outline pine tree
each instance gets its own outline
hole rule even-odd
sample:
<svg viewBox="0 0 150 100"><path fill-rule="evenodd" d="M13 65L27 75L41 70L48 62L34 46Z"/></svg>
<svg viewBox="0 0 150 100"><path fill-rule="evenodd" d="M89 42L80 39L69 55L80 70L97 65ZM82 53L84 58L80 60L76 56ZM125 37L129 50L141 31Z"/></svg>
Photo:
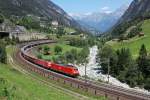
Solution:
<svg viewBox="0 0 150 100"><path fill-rule="evenodd" d="M1 13L0 15L0 23L3 23L4 21L4 17Z"/></svg>
<svg viewBox="0 0 150 100"><path fill-rule="evenodd" d="M144 43L141 47L139 54L139 56L137 60L138 65L139 69L139 72L142 72L143 75L146 79L149 75L150 77L150 59L147 53L147 51L145 46Z"/></svg>
<svg viewBox="0 0 150 100"><path fill-rule="evenodd" d="M137 62L139 67L139 71L142 71L144 66L145 66L145 63L147 55L147 51L145 46L144 43L141 47L139 54L139 56Z"/></svg>
<svg viewBox="0 0 150 100"><path fill-rule="evenodd" d="M58 46L55 46L54 50L56 54L58 54L62 52L62 47L61 47L57 45Z"/></svg>
<svg viewBox="0 0 150 100"><path fill-rule="evenodd" d="M118 75L118 70L116 66L117 61L117 57L116 52L110 47L112 46L107 46L109 45L105 46L101 49L103 50L100 50L98 56L100 58L99 61L100 65L101 64L103 72L105 75L108 71L108 63L110 66L110 72L114 77L117 73Z"/></svg>
<svg viewBox="0 0 150 100"><path fill-rule="evenodd" d="M132 61L133 60L129 49L123 48L121 50L117 50L118 61L117 65L118 67L118 72L123 71L126 69L131 65Z"/></svg>
<svg viewBox="0 0 150 100"><path fill-rule="evenodd" d="M147 54L147 51L145 46L144 43L141 47L139 54L139 57L144 58L146 58Z"/></svg>
<svg viewBox="0 0 150 100"><path fill-rule="evenodd" d="M45 55L49 55L49 53L50 49L48 45L45 45L44 48L44 53Z"/></svg>
<svg viewBox="0 0 150 100"><path fill-rule="evenodd" d="M7 62L7 55L5 46L3 42L0 42L0 62L6 64Z"/></svg>

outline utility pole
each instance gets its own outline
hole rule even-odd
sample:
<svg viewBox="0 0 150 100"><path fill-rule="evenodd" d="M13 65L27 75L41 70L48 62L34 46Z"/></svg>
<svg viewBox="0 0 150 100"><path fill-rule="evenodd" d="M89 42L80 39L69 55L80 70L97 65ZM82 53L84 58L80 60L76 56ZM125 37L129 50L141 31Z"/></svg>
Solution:
<svg viewBox="0 0 150 100"><path fill-rule="evenodd" d="M88 62L88 58L86 58L86 61L85 59L83 66L84 64L85 70L85 83L87 83L87 68Z"/></svg>
<svg viewBox="0 0 150 100"><path fill-rule="evenodd" d="M85 83L87 83L87 78L86 80L87 76L87 64L85 62Z"/></svg>
<svg viewBox="0 0 150 100"><path fill-rule="evenodd" d="M109 80L110 76L109 78L110 70L110 58L108 58L108 73L107 71L108 75L108 82L109 84Z"/></svg>
<svg viewBox="0 0 150 100"><path fill-rule="evenodd" d="M88 89L88 85L87 82L88 84L87 77L87 63L85 63L85 90L87 93Z"/></svg>

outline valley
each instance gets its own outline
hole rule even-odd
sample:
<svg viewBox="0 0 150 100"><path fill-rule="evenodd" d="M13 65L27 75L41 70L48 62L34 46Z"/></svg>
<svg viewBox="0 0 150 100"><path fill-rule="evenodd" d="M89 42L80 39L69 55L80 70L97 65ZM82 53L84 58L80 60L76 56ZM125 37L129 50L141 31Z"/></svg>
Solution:
<svg viewBox="0 0 150 100"><path fill-rule="evenodd" d="M0 0L0 100L76 100L150 100L150 0L104 0L87 1L81 0L72 1L58 0Z"/></svg>

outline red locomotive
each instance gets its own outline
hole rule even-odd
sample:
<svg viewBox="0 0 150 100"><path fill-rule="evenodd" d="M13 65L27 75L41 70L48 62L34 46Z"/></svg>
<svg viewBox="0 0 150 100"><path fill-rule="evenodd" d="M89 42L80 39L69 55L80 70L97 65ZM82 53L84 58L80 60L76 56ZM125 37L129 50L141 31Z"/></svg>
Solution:
<svg viewBox="0 0 150 100"><path fill-rule="evenodd" d="M57 64L52 62L46 61L39 59L38 59L34 57L32 57L25 52L32 47L38 45L36 44L33 45L25 46L26 47L22 48L21 52L23 57L27 60L31 62L44 68L48 69L61 73L72 77L76 77L79 76L79 72L77 68L73 66L69 65L67 65Z"/></svg>

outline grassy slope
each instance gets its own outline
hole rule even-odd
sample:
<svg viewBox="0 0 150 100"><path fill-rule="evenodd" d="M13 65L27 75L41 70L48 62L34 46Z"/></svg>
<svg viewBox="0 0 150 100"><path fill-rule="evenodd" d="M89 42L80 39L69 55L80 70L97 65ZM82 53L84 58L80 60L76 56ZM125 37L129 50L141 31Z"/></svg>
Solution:
<svg viewBox="0 0 150 100"><path fill-rule="evenodd" d="M72 96L67 94L63 91L61 91L55 88L51 87L51 88L47 86L40 83L39 81L35 80L34 80L30 77L27 76L29 75L25 75L12 68L10 65L5 65L0 63L0 78L2 78L6 79L11 86L15 86L16 87L15 94L14 98L12 98L10 99L17 100L77 100L72 97ZM9 47L7 51L10 53L12 53L12 49L10 48Z"/></svg>
<svg viewBox="0 0 150 100"><path fill-rule="evenodd" d="M15 98L12 99L17 100L77 100L75 99L74 99L70 96L61 91L61 92L54 88L48 88L48 87L41 84L37 81L32 79L33 78L30 78L25 75L24 75L17 71L7 65L0 64L0 77L3 78L7 79L8 83L15 86L16 87L15 96L16 94Z"/></svg>
<svg viewBox="0 0 150 100"><path fill-rule="evenodd" d="M54 44L50 45L51 50L54 54L54 49L56 45L61 47L63 49L62 53L64 54L66 52L71 50L72 49L77 49L79 51L82 49L80 48L75 47L68 45L67 45L63 43L56 43L58 44Z"/></svg>
<svg viewBox="0 0 150 100"><path fill-rule="evenodd" d="M118 42L120 43L116 42L109 41L108 44L113 45L111 46L115 49L119 49L123 47L128 48L130 49L132 54L133 54L134 58L138 56L138 53L140 48L142 44L145 44L147 48L147 49L150 53L150 43L149 45L150 41L150 20L146 20L143 24L142 27L143 31L145 34L145 36L140 38L139 37L135 37L129 40L130 41Z"/></svg>
<svg viewBox="0 0 150 100"><path fill-rule="evenodd" d="M74 29L67 27L66 26L64 30L68 33L72 32L76 32Z"/></svg>

